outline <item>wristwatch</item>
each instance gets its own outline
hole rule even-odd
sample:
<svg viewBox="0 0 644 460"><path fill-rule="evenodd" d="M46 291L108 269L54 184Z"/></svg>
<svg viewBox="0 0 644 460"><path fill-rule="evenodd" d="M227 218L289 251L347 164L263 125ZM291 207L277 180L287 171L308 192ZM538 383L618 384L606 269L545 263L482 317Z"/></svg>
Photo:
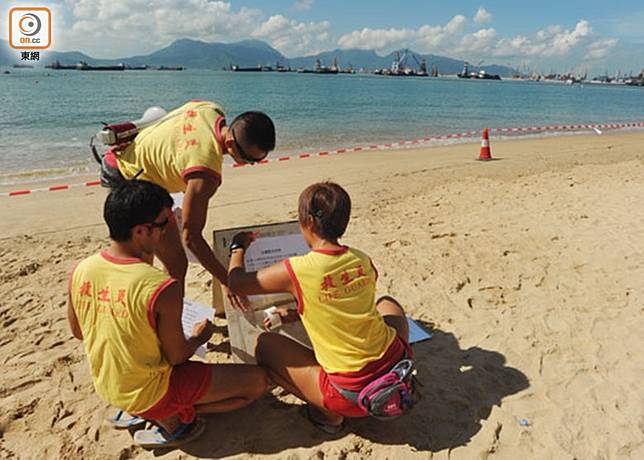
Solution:
<svg viewBox="0 0 644 460"><path fill-rule="evenodd" d="M234 242L230 244L229 249L229 255L232 255L232 252L237 249L246 249L243 244L236 242Z"/></svg>

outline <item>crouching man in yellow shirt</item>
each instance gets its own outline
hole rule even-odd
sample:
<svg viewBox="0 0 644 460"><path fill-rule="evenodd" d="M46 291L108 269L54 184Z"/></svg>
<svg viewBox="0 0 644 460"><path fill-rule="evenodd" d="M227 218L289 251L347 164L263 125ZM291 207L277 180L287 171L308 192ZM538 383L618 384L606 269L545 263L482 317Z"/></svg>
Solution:
<svg viewBox="0 0 644 460"><path fill-rule="evenodd" d="M136 431L134 441L145 447L175 446L196 438L204 431L203 423L195 414L230 411L246 406L266 391L267 379L265 371L254 365L208 364L188 360L198 347L209 340L215 328L208 319L196 325L191 338L185 339L181 325L183 288L177 280L151 265L167 225L172 222L172 199L162 187L143 180L130 180L111 190L104 207L104 215L112 242L109 248L82 261L72 271L69 283L68 319L73 335L83 341L96 391L103 400L123 410L154 422L159 428Z"/></svg>

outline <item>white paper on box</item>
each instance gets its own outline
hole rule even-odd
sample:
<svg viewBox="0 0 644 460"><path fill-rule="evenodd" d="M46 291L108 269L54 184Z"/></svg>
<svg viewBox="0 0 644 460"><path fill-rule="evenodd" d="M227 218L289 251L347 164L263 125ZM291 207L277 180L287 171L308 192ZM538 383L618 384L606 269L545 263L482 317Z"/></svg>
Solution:
<svg viewBox="0 0 644 460"><path fill-rule="evenodd" d="M310 250L301 234L292 234L268 237L261 237L261 234L249 247L245 254L244 260L245 266L247 272L253 272L290 257L307 254Z"/></svg>
<svg viewBox="0 0 644 460"><path fill-rule="evenodd" d="M290 257L307 254L310 250L300 232L299 223L294 221L261 225L257 225L217 230L213 232L213 248L218 260L227 266L229 257L229 247L235 234L242 232L256 232L257 236L244 255L245 271L252 272L282 261ZM249 311L242 312L234 308L226 297L217 298L220 293L217 291L214 302L220 301L225 310L232 354L235 362L256 363L254 354L258 335L266 331L263 325L265 317L264 310L274 306L289 308L295 307L296 301L290 293L265 294L249 296L250 305ZM310 348L311 344L301 322L286 323L274 330Z"/></svg>

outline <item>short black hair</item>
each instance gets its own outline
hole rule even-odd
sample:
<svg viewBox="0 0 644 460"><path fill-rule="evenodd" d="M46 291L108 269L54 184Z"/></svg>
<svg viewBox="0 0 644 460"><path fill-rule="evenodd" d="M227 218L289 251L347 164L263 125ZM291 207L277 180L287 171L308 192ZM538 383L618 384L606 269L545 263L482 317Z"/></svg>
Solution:
<svg viewBox="0 0 644 460"><path fill-rule="evenodd" d="M344 234L350 218L351 208L351 200L349 194L338 184L331 182L321 182L310 185L302 192L299 198L298 214L300 223L305 226L308 220L313 223L313 232L319 236L327 240L335 240L339 238Z"/></svg>
<svg viewBox="0 0 644 460"><path fill-rule="evenodd" d="M246 146L250 147L255 146L265 152L269 152L274 149L276 140L275 127L272 120L265 113L257 111L247 111L237 116L230 125L231 129L234 127L237 138Z"/></svg>
<svg viewBox="0 0 644 460"><path fill-rule="evenodd" d="M173 199L165 189L153 183L142 180L126 180L111 190L105 202L103 215L109 229L110 237L113 241L125 242L131 239L131 229L137 225L153 222L156 217L161 213L164 208L171 208L173 204Z"/></svg>

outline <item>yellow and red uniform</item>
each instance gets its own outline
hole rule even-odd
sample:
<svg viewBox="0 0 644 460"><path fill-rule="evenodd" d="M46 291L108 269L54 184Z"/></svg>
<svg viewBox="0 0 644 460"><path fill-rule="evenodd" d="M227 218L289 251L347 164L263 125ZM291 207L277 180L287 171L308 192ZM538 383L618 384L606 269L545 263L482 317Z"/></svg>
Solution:
<svg viewBox="0 0 644 460"><path fill-rule="evenodd" d="M140 413L154 406L168 392L172 368L163 355L157 334L154 309L156 300L163 290L176 281L160 270L137 258L117 258L104 251L79 262L70 278L69 289L71 302L83 335L83 341L96 391L106 402L132 413Z"/></svg>
<svg viewBox="0 0 644 460"><path fill-rule="evenodd" d="M375 298L377 273L369 257L360 251L352 248L344 247L337 250L313 250L305 255L286 259L285 263L298 297L298 311L312 344L316 359L322 368L319 377L319 386L323 396L324 406L329 410L346 417L363 417L368 415L364 410L341 394L337 388L359 391L374 378L387 372L405 355L411 356L411 348L384 320L375 307Z"/></svg>
<svg viewBox="0 0 644 460"><path fill-rule="evenodd" d="M312 343L316 358L325 371L330 373L359 371L367 364L382 357L396 336L395 330L387 325L375 307L375 295L377 274L368 256L356 249L346 247L334 251L314 250L303 256L291 257L285 261L287 268L298 293L298 308L304 326Z"/></svg>
<svg viewBox="0 0 644 460"><path fill-rule="evenodd" d="M213 176L221 181L224 148L221 130L225 123L225 115L222 107L215 103L204 101L192 101L169 113L154 125L142 130L128 146L117 154L118 169L126 179L138 178L150 181L165 188L169 193L186 192L186 176L193 172L199 171Z"/></svg>

